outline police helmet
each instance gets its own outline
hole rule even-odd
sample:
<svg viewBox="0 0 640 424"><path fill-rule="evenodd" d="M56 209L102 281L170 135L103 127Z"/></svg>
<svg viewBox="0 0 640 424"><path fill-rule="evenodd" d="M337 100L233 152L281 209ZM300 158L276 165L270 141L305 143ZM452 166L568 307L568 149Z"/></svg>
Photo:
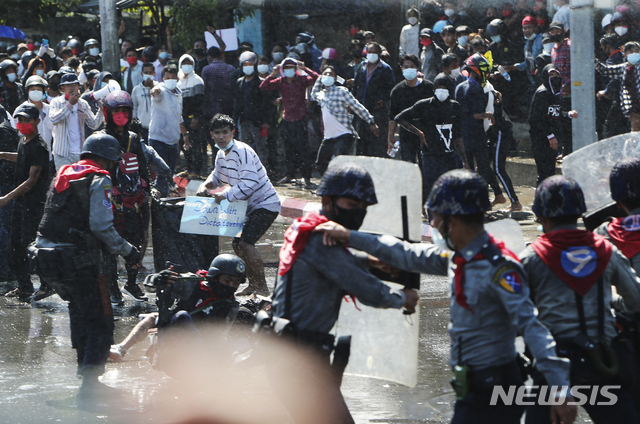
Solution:
<svg viewBox="0 0 640 424"><path fill-rule="evenodd" d="M490 67L489 63L485 57L478 53L476 53L466 59L463 69L472 70L481 77L484 82L487 73L490 72Z"/></svg>
<svg viewBox="0 0 640 424"><path fill-rule="evenodd" d="M486 32L489 37L492 37L500 35L502 36L506 34L507 30L506 25L503 20L499 19L493 19L487 26Z"/></svg>
<svg viewBox="0 0 640 424"><path fill-rule="evenodd" d="M36 53L32 51L27 51L22 54L21 59L22 64L25 69L28 69L29 65L29 63L32 59L36 57Z"/></svg>
<svg viewBox="0 0 640 424"><path fill-rule="evenodd" d="M346 162L329 167L323 176L316 193L320 196L329 196L348 197L363 201L370 205L378 203L372 178L365 168L352 162Z"/></svg>
<svg viewBox="0 0 640 424"><path fill-rule="evenodd" d="M627 158L617 163L613 168L610 174L610 182L611 196L614 201L627 202L629 201L636 202L640 201L640 158Z"/></svg>
<svg viewBox="0 0 640 424"><path fill-rule="evenodd" d="M220 274L224 274L234 276L238 276L242 278L241 284L245 282L246 276L246 266L244 261L240 258L231 254L220 254L212 261L208 270L207 275L208 278L212 278L217 276Z"/></svg>
<svg viewBox="0 0 640 424"><path fill-rule="evenodd" d="M553 218L582 215L586 211L586 207L582 190L575 180L559 175L555 175L544 180L537 188L532 209L535 214L539 217L546 217Z"/></svg>
<svg viewBox="0 0 640 424"><path fill-rule="evenodd" d="M98 46L99 44L97 40L95 39L88 39L84 44L84 48L86 49L90 46L94 45Z"/></svg>
<svg viewBox="0 0 640 424"><path fill-rule="evenodd" d="M121 156L121 149L117 140L112 136L105 133L98 132L93 134L86 139L83 145L82 155L91 154L104 158L111 161L118 161Z"/></svg>
<svg viewBox="0 0 640 424"><path fill-rule="evenodd" d="M29 87L36 86L40 86L44 88L48 87L48 83L41 77L36 75L32 75L34 76L29 77L26 82L25 87L28 91Z"/></svg>
<svg viewBox="0 0 640 424"><path fill-rule="evenodd" d="M0 63L0 71L4 71L3 72L12 67L16 70L18 69L18 65L12 60L8 59L6 59L1 62Z"/></svg>
<svg viewBox="0 0 640 424"><path fill-rule="evenodd" d="M299 43L312 44L314 40L314 36L311 33L307 32L302 32L297 35L298 44Z"/></svg>
<svg viewBox="0 0 640 424"><path fill-rule="evenodd" d="M439 177L434 184L427 201L427 207L430 211L445 215L472 215L482 213L491 209L489 199L487 183L479 174L466 170L457 169L449 171Z"/></svg>

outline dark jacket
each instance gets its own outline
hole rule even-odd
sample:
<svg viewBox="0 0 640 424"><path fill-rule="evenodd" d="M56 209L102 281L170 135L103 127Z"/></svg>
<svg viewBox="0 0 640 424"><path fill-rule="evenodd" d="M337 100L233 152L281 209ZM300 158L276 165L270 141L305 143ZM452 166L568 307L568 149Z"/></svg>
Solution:
<svg viewBox="0 0 640 424"><path fill-rule="evenodd" d="M108 127L102 131L116 138L118 141L123 152L129 152L135 154L138 159L140 177L147 182L145 189L148 193L150 190L150 179L148 167L145 154L138 136L136 133L130 131L127 133L129 137L123 136ZM116 183L116 166L110 172L111 179L115 185Z"/></svg>
<svg viewBox="0 0 640 424"><path fill-rule="evenodd" d="M233 114L233 120L237 123L241 120L248 120L258 126L269 122L269 117L266 112L273 108L266 104L269 100L268 92L264 91L259 88L262 80L257 76L252 80L253 84L250 88L250 97L251 101L248 106L249 116L245 116L244 87L246 83L245 76L236 79L235 94L235 98Z"/></svg>
<svg viewBox="0 0 640 424"><path fill-rule="evenodd" d="M395 84L393 72L389 65L381 61L382 67L376 68L368 82L366 74L367 61L363 61L356 67L353 87L352 92L355 98L364 105L366 109L373 113L376 108L378 101L381 100L387 104L390 100L390 93Z"/></svg>
<svg viewBox="0 0 640 424"><path fill-rule="evenodd" d="M530 109L529 118L531 142L546 142L549 136L554 135L559 139L563 132L562 126L564 120L569 119L567 111L562 110L562 106L561 97L552 94L549 81L549 72L558 69L552 64L548 64L543 70L541 75L542 83L535 92Z"/></svg>

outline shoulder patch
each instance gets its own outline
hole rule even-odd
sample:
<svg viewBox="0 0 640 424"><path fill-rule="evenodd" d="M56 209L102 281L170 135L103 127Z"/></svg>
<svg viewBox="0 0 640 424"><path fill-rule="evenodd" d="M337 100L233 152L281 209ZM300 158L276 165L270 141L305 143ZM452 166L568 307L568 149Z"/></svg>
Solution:
<svg viewBox="0 0 640 424"><path fill-rule="evenodd" d="M493 277L493 282L499 286L506 291L513 294L518 294L522 292L522 281L519 273L516 267L512 264L507 263L499 267Z"/></svg>
<svg viewBox="0 0 640 424"><path fill-rule="evenodd" d="M111 204L112 200L112 186L110 185L104 185L103 187L105 195L105 201L102 203L107 202L110 204Z"/></svg>

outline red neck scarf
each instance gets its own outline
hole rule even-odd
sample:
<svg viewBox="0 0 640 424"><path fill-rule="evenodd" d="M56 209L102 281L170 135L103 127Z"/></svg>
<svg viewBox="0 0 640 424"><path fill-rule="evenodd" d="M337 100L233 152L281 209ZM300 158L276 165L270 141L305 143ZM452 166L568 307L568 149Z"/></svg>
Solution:
<svg viewBox="0 0 640 424"><path fill-rule="evenodd" d="M553 231L540 236L531 246L549 268L562 280L581 296L585 295L597 281L608 265L612 252L612 245L603 237L584 230L571 229Z"/></svg>
<svg viewBox="0 0 640 424"><path fill-rule="evenodd" d="M314 212L309 212L302 217L296 219L292 225L286 231L284 237L284 241L279 254L279 275L282 276L289 271L305 247L313 230L319 225L330 220L326 217Z"/></svg>
<svg viewBox="0 0 640 424"><path fill-rule="evenodd" d="M640 252L640 215L631 215L626 217L614 219L608 226L608 232L612 241L625 256L630 259Z"/></svg>
<svg viewBox="0 0 640 424"><path fill-rule="evenodd" d="M458 253L454 254L453 261L456 266L454 274L455 290L455 298L457 303L464 308L474 313L467 303L463 285L464 273L464 266L465 264L479 260L486 259L483 253L484 249L483 249L470 260L466 260L463 256ZM503 256L508 256L519 262L517 255L508 249L503 241L495 238L489 233L489 242L498 248L501 252Z"/></svg>
<svg viewBox="0 0 640 424"><path fill-rule="evenodd" d="M109 175L108 171L102 168L97 163L86 159L69 165L63 165L58 172L54 185L54 187L58 193L60 193L70 187L70 182L71 182L82 178L89 174L96 173L105 175Z"/></svg>

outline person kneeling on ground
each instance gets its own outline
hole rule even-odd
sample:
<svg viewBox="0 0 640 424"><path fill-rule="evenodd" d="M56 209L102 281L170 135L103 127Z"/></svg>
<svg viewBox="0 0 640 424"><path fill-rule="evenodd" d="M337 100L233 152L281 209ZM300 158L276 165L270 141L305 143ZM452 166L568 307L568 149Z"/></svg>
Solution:
<svg viewBox="0 0 640 424"><path fill-rule="evenodd" d="M249 295L255 292L260 295L269 295L269 290L266 283L262 258L255 248L255 244L266 232L277 217L281 208L280 200L256 152L248 145L235 139L235 123L229 115L215 114L210 123L210 134L219 150L216 157L214 170L200 186L197 192L197 196L208 196L209 190L226 185L231 186L213 196L218 204L225 200L231 201L248 200L246 217L241 236L233 239L233 247L236 254L246 262L249 286L238 295Z"/></svg>

